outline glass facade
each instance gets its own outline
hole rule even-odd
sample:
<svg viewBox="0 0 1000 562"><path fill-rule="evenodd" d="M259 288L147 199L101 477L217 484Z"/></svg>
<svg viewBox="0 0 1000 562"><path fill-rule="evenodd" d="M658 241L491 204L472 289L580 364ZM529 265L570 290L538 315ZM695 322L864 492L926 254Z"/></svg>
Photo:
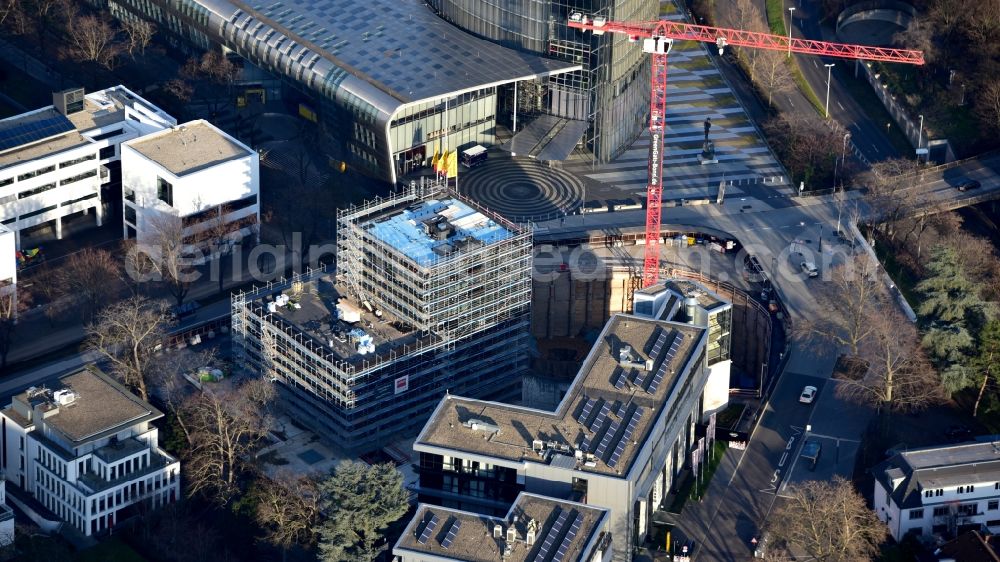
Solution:
<svg viewBox="0 0 1000 562"><path fill-rule="evenodd" d="M550 80L547 112L563 117L591 121L586 143L598 160L607 161L621 154L647 126L649 99L649 63L638 43L630 43L626 37L617 34L593 35L568 28L566 23L572 11L601 16L620 21L647 21L658 19L659 0L430 0L430 5L444 19L472 33L505 46L583 65L582 71L553 76ZM523 107L519 100L519 113L528 108Z"/></svg>

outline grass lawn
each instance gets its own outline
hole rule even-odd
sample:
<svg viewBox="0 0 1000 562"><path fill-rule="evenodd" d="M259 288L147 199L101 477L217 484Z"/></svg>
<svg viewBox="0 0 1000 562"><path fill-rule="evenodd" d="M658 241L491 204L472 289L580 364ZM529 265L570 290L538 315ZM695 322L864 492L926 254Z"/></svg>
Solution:
<svg viewBox="0 0 1000 562"><path fill-rule="evenodd" d="M824 114L825 108L805 78L798 64L797 59L791 58L788 62L789 69L795 82L800 90L806 97L809 102L820 115ZM768 24L772 34L787 36L788 32L785 22L785 9L781 0L766 0L766 13Z"/></svg>
<svg viewBox="0 0 1000 562"><path fill-rule="evenodd" d="M106 562L110 561L119 562L146 562L146 559L140 555L131 547L116 537L113 537L102 542L96 546L83 551L75 558L79 562Z"/></svg>
<svg viewBox="0 0 1000 562"><path fill-rule="evenodd" d="M680 513L687 500L698 500L702 498L710 483L712 478L728 448L727 442L715 441L712 450L712 458L703 469L699 484L693 473L685 473L686 477L680 486L669 510L673 513Z"/></svg>

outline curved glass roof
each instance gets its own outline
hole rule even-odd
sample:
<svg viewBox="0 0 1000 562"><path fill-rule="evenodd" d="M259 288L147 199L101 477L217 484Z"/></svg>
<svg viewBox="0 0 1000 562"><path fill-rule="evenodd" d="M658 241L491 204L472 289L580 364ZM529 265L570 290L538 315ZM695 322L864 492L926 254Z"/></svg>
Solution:
<svg viewBox="0 0 1000 562"><path fill-rule="evenodd" d="M266 43L274 44L273 36L263 28L270 27L318 53L360 79L368 82L403 103L413 102L490 85L575 70L579 65L515 51L475 37L453 26L437 16L420 0L231 0L242 13L233 18L235 25L252 33ZM225 2L210 0L205 3L217 8Z"/></svg>

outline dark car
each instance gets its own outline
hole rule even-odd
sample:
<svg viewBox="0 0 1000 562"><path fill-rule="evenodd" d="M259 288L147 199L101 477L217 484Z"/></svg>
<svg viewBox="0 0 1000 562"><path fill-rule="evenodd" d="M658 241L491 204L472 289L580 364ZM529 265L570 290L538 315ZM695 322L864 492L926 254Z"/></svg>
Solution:
<svg viewBox="0 0 1000 562"><path fill-rule="evenodd" d="M981 185L980 181L968 179L959 184L957 187L958 190L963 192L968 190L977 189L982 186Z"/></svg>
<svg viewBox="0 0 1000 562"><path fill-rule="evenodd" d="M177 321L183 320L195 314L201 306L198 301L193 300L184 303L181 305L173 307L170 311L170 316L172 320Z"/></svg>

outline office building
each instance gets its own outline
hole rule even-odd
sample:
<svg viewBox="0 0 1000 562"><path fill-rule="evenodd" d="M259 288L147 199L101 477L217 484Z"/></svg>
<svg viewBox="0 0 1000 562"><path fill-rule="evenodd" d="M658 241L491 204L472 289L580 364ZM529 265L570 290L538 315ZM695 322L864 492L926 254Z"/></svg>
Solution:
<svg viewBox="0 0 1000 562"><path fill-rule="evenodd" d="M878 517L888 525L890 534L899 541L908 533L926 537L953 537L971 530L986 528L992 533L1000 531L1000 445L992 442L977 442L921 448L900 452L874 468L875 482L873 506Z"/></svg>
<svg viewBox="0 0 1000 562"><path fill-rule="evenodd" d="M733 313L731 303L701 284L694 281L679 279L667 279L653 286L637 290L634 294L634 313L638 316L686 323L707 329L706 364L709 374L705 390L704 412L709 413L721 411L728 405L729 391L733 386L731 378L732 365L731 348Z"/></svg>
<svg viewBox="0 0 1000 562"><path fill-rule="evenodd" d="M696 437L695 426L705 418L705 390L710 371L706 366L707 328L626 314L615 314L606 324L558 407L552 411L449 395L442 400L416 440L414 450L420 454L420 501L490 514L504 514L521 491L603 507L610 512L609 531L615 538L614 560L631 560L632 545L641 545L651 531L652 516L678 480L693 451L704 451L705 441Z"/></svg>
<svg viewBox="0 0 1000 562"><path fill-rule="evenodd" d="M421 503L392 551L396 562L522 562L552 560L563 562L611 562L613 542L608 528L609 514L606 509L521 492L504 517L485 517L480 514Z"/></svg>
<svg viewBox="0 0 1000 562"><path fill-rule="evenodd" d="M507 86L512 95L504 97L508 114L512 114L516 102L520 114L526 116L543 114L547 116L532 122L522 119L527 137L542 137L576 123L584 123L584 129L575 128L573 142L580 141L585 130L583 141L596 160L604 162L619 156L648 125L650 65L639 44L620 34L593 34L567 28L570 13L578 12L620 21L652 21L658 19L660 2L648 0L594 0L586 2L575 0L429 0L429 4L442 18L475 35L507 47L582 65L582 70L552 76L547 92L532 91L532 83L522 85L519 97L513 95L514 85ZM526 140L516 152L523 152L530 140Z"/></svg>
<svg viewBox="0 0 1000 562"><path fill-rule="evenodd" d="M411 171L429 166L437 150L454 150L476 144L495 145L498 108L512 107L515 83L523 83L524 106L533 104L536 112L553 112L551 106L563 97L556 91L568 87L552 81L551 76L583 69L581 62L558 60L523 51L517 51L474 37L437 16L422 0L328 0L321 2L241 2L233 0L108 0L109 11L121 20L138 17L152 21L175 41L205 49L219 46L242 57L255 68L245 67L246 74L254 75L257 68L282 78L296 90L294 97L301 100L300 115L323 124L328 140L323 147L330 157L348 162L352 167L391 182ZM280 88L266 91L271 100L283 94ZM579 137L568 144L571 150Z"/></svg>
<svg viewBox="0 0 1000 562"><path fill-rule="evenodd" d="M158 429L151 423L164 414L138 398L95 367L90 366L60 377L53 387L33 387L14 396L9 406L0 411L2 426L2 467L8 482L30 495L68 524L87 536L107 532L120 522L143 508L156 508L179 499L180 462L158 447Z"/></svg>
<svg viewBox="0 0 1000 562"><path fill-rule="evenodd" d="M14 542L15 538L15 517L12 508L7 504L6 495L6 479L0 474L0 548L6 547Z"/></svg>
<svg viewBox="0 0 1000 562"><path fill-rule="evenodd" d="M325 270L313 271L232 297L233 354L252 370L276 381L286 397L289 412L343 449L357 453L376 449L395 436L415 432L447 391L482 397L508 398L520 394L520 376L527 365L528 307L530 300L531 233L437 185L414 186L395 195L338 212L337 277Z"/></svg>
<svg viewBox="0 0 1000 562"><path fill-rule="evenodd" d="M13 300L0 304L0 306L10 306L8 310L0 309L0 316L17 311L16 300L16 291L18 263L16 253L15 233L5 226L0 225L0 299L13 295Z"/></svg>
<svg viewBox="0 0 1000 562"><path fill-rule="evenodd" d="M123 143L121 151L124 203L124 237L155 245L163 233L172 231L171 225L179 221L182 236L194 247L209 245L227 237L239 239L257 231L259 220L259 155L247 146L204 120L197 120Z"/></svg>
<svg viewBox="0 0 1000 562"><path fill-rule="evenodd" d="M116 209L120 195L117 191L120 154L119 146L122 142L176 125L174 118L122 86L85 94L81 88L53 94L54 105L0 120L0 223L14 232L16 248L24 248L23 237L31 236L41 229L51 229L57 239L62 239L64 222L99 227L106 218L106 212Z"/></svg>

